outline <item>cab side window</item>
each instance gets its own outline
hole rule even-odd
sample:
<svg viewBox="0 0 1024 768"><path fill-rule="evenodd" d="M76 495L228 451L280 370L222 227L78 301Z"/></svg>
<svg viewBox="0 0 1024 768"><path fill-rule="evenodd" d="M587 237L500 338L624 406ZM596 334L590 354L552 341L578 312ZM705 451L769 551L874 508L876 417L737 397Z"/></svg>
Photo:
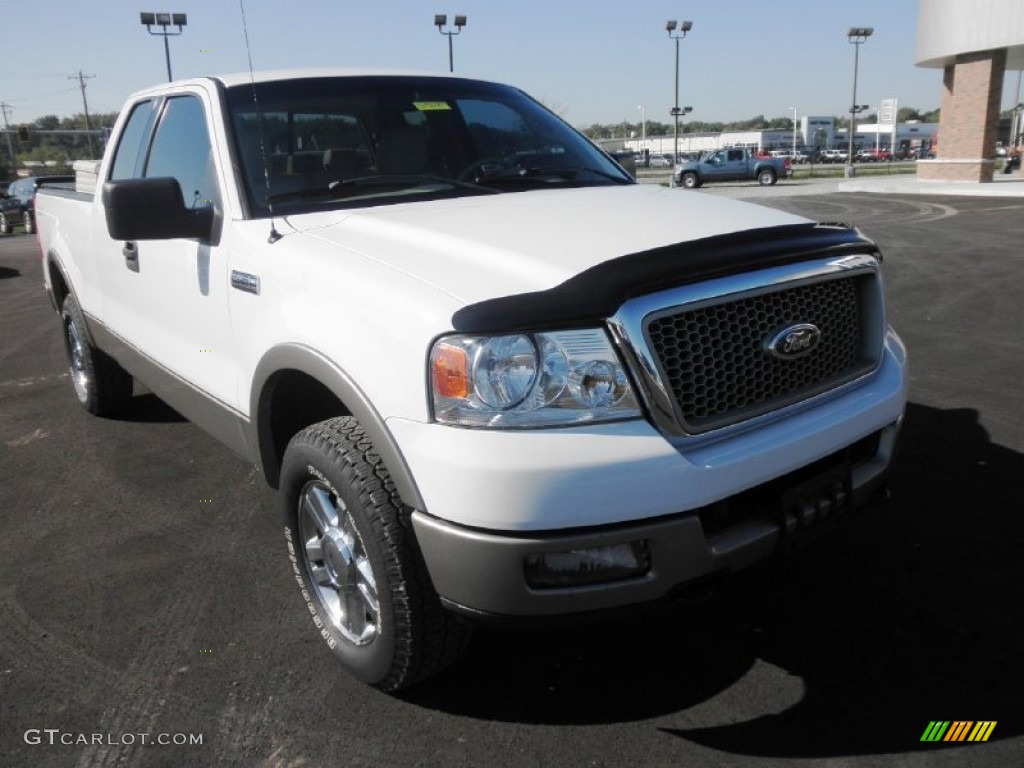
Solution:
<svg viewBox="0 0 1024 768"><path fill-rule="evenodd" d="M143 143L149 134L154 117L153 103L149 101L144 101L135 105L122 132L113 161L110 179L115 180L137 178L140 174L140 166L142 158Z"/></svg>
<svg viewBox="0 0 1024 768"><path fill-rule="evenodd" d="M219 207L220 197L215 175L212 147L203 106L199 99L193 96L176 96L167 100L162 116L156 130L144 172L144 177L173 177L179 181L186 208L201 208L213 205Z"/></svg>

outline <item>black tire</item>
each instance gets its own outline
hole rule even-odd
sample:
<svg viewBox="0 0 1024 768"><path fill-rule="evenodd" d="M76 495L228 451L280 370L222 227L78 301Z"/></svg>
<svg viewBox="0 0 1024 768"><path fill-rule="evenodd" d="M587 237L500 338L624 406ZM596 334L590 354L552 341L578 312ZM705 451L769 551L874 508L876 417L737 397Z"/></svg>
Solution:
<svg viewBox="0 0 1024 768"><path fill-rule="evenodd" d="M442 607L415 539L409 508L403 505L387 471L361 425L352 417L338 417L307 427L292 438L285 452L281 472L281 502L292 569L317 631L346 668L359 679L385 691L394 691L430 677L456 661L464 652L470 637L470 625Z"/></svg>
<svg viewBox="0 0 1024 768"><path fill-rule="evenodd" d="M62 317L65 346L68 357L72 382L78 400L87 411L98 416L112 415L126 409L131 401L134 380L119 364L102 351L90 344L83 315L73 295L69 294L63 302Z"/></svg>
<svg viewBox="0 0 1024 768"><path fill-rule="evenodd" d="M0 233L5 235L11 233L11 228L7 221L6 216L0 212Z"/></svg>
<svg viewBox="0 0 1024 768"><path fill-rule="evenodd" d="M701 186L700 180L696 173L690 172L682 173L681 181L684 188L692 189Z"/></svg>
<svg viewBox="0 0 1024 768"><path fill-rule="evenodd" d="M35 234L35 228L34 217L30 212L26 210L24 214L24 218L23 222L25 234Z"/></svg>
<svg viewBox="0 0 1024 768"><path fill-rule="evenodd" d="M774 185L777 180L777 175L773 169L763 169L758 172L757 179L759 184L763 186Z"/></svg>

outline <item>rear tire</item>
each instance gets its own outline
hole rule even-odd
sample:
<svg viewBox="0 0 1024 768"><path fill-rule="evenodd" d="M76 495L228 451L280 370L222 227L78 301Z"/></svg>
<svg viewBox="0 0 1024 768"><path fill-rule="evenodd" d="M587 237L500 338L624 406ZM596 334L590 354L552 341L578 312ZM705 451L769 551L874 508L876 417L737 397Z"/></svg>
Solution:
<svg viewBox="0 0 1024 768"><path fill-rule="evenodd" d="M23 222L25 234L35 234L35 227L33 215L32 216L27 210L24 215L24 222Z"/></svg>
<svg viewBox="0 0 1024 768"><path fill-rule="evenodd" d="M6 216L0 213L0 234L5 235L11 233L11 228L7 221Z"/></svg>
<svg viewBox="0 0 1024 768"><path fill-rule="evenodd" d="M760 171L759 170L757 178L759 184L763 186L774 185L777 180L777 175L772 169L764 169Z"/></svg>
<svg viewBox="0 0 1024 768"><path fill-rule="evenodd" d="M64 300L62 311L65 347L68 357L72 382L79 401L86 410L97 416L106 416L125 410L130 403L133 390L133 378L117 362L89 342L84 317L73 295L69 294Z"/></svg>
<svg viewBox="0 0 1024 768"><path fill-rule="evenodd" d="M317 631L346 668L359 679L385 691L394 691L429 677L455 662L467 647L471 627L441 606L415 538L408 509L401 501L386 468L360 424L352 417L337 417L308 427L293 437L285 451L281 474L281 500L292 570Z"/></svg>

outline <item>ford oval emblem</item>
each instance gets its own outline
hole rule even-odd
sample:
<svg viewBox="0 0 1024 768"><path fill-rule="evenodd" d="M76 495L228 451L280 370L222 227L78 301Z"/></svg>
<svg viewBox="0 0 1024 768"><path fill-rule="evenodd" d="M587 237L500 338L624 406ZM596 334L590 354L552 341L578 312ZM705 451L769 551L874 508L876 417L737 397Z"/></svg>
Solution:
<svg viewBox="0 0 1024 768"><path fill-rule="evenodd" d="M776 334L767 342L766 349L771 355L777 358L787 360L798 358L810 353L819 345L821 338L821 330L813 324L804 323L787 327Z"/></svg>

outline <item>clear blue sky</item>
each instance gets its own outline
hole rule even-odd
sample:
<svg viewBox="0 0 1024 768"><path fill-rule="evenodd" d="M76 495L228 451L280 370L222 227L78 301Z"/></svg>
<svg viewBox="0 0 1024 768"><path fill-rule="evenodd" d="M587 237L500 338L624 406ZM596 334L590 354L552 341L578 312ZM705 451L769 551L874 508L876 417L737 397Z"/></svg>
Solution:
<svg viewBox="0 0 1024 768"><path fill-rule="evenodd" d="M694 106L693 119L729 121L763 114L768 118L793 114L840 115L847 111L851 100L853 50L845 35L848 26L874 26L875 34L861 49L857 101L876 106L881 98L896 97L901 105L926 110L940 106L941 71L914 67L917 25L917 0L861 0L850 4L809 0L644 0L640 2L600 0L368 0L245 0L255 68L338 66L447 70L447 42L432 25L433 13L467 14L468 26L455 41L455 72L516 84L557 110L576 126L638 120L644 104L647 118L668 122L673 99L674 47L663 27L668 18L692 20L694 28L682 43L680 103ZM147 6L148 0L0 0L4 34L0 72L0 100L12 106L11 123L29 122L42 114L70 115L82 111L81 93L69 75L80 70L89 76L87 92L91 112L117 111L128 93L166 79L163 42L139 25L140 10L188 13L184 34L170 40L174 76L181 77L246 70L247 61L238 0L167 0L172 6ZM1013 104L1018 75L1014 71L1006 77L1003 108Z"/></svg>

